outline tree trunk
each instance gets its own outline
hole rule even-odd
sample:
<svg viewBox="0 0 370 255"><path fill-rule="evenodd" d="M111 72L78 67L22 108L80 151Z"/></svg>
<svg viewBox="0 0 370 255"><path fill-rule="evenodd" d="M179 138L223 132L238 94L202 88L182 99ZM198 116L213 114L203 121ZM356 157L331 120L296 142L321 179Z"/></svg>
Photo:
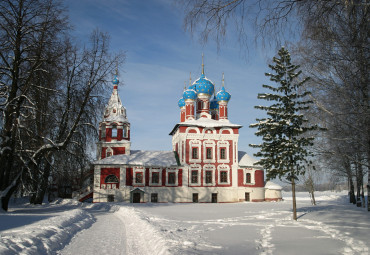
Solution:
<svg viewBox="0 0 370 255"><path fill-rule="evenodd" d="M366 205L365 204L364 188L364 186L362 182L361 189L362 190L361 193L362 206L364 209Z"/></svg>
<svg viewBox="0 0 370 255"><path fill-rule="evenodd" d="M356 205L357 207L361 207L362 206L361 199L361 194L362 178L362 168L360 164L358 163L356 163L356 196Z"/></svg>
<svg viewBox="0 0 370 255"><path fill-rule="evenodd" d="M34 200L33 199L33 204L42 204L46 191L48 187L48 179L50 175L50 171L51 167L48 161L45 164L45 168L43 172L40 180L38 184L37 189Z"/></svg>
<svg viewBox="0 0 370 255"><path fill-rule="evenodd" d="M20 182L20 178L23 171L21 171L18 175L13 181L5 190L1 191L1 207L4 211L8 211L9 201L13 193L14 193L18 186Z"/></svg>
<svg viewBox="0 0 370 255"><path fill-rule="evenodd" d="M368 171L368 179L367 190L368 194L367 199L367 206L369 213L370 211L370 171Z"/></svg>
<svg viewBox="0 0 370 255"><path fill-rule="evenodd" d="M314 194L314 190L312 190L311 196L312 204L315 205L316 205L315 197Z"/></svg>
<svg viewBox="0 0 370 255"><path fill-rule="evenodd" d="M293 220L297 220L296 204L295 186L295 182L294 175L291 179L292 189L292 193L293 209Z"/></svg>
<svg viewBox="0 0 370 255"><path fill-rule="evenodd" d="M355 204L356 204L356 200L354 188L354 184L352 178L350 178L350 203Z"/></svg>
<svg viewBox="0 0 370 255"><path fill-rule="evenodd" d="M356 199L355 195L353 179L352 180L352 175L351 166L348 160L346 158L344 162L344 164L343 162L347 175L348 179L349 191L349 195L350 203L356 204Z"/></svg>

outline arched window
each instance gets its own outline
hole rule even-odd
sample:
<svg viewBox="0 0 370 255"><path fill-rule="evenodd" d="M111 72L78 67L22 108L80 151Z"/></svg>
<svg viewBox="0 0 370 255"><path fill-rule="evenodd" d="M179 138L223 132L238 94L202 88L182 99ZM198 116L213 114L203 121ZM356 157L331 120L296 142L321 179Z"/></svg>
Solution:
<svg viewBox="0 0 370 255"><path fill-rule="evenodd" d="M101 126L101 138L105 138L106 136L106 126L107 125L103 124Z"/></svg>
<svg viewBox="0 0 370 255"><path fill-rule="evenodd" d="M113 152L112 148L108 147L106 151L106 157L109 157L113 155Z"/></svg>
<svg viewBox="0 0 370 255"><path fill-rule="evenodd" d="M125 139L127 136L127 126L124 126L122 132L124 133L122 134Z"/></svg>
<svg viewBox="0 0 370 255"><path fill-rule="evenodd" d="M117 177L116 176L112 174L113 175L108 175L105 179L105 183L118 183L119 181Z"/></svg>
<svg viewBox="0 0 370 255"><path fill-rule="evenodd" d="M117 137L117 125L113 124L112 127L112 137Z"/></svg>
<svg viewBox="0 0 370 255"><path fill-rule="evenodd" d="M246 173L246 183L251 183L251 174L250 173Z"/></svg>

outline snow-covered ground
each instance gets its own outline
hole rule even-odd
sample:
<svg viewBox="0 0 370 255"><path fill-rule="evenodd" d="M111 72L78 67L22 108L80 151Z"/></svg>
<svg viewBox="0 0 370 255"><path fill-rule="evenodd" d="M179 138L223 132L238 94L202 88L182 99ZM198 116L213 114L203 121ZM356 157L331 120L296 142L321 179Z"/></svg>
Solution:
<svg viewBox="0 0 370 255"><path fill-rule="evenodd" d="M0 254L144 254L294 254L370 254L370 213L364 208L359 208L347 202L346 192L337 193L331 192L316 192L318 205L312 207L307 193L298 193L298 222L291 220L291 193L283 193L285 201L281 202L213 204L125 204L117 203L83 204L70 200L62 200L42 206L32 206L21 203L12 204L9 213L0 213Z"/></svg>

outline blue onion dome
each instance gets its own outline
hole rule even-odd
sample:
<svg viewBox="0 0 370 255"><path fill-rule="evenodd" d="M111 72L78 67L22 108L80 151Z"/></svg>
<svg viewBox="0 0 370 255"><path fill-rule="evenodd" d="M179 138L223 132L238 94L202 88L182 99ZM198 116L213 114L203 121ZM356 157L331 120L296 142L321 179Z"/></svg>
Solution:
<svg viewBox="0 0 370 255"><path fill-rule="evenodd" d="M192 86L195 86L195 89L198 94L203 93L211 95L214 93L214 85L211 81L207 79L203 73L202 73L200 78L194 82Z"/></svg>
<svg viewBox="0 0 370 255"><path fill-rule="evenodd" d="M197 92L195 90L188 88L190 89L185 90L183 94L184 101L185 100L190 99L195 100L197 97Z"/></svg>
<svg viewBox="0 0 370 255"><path fill-rule="evenodd" d="M218 102L221 101L229 101L231 97L230 93L226 91L224 87L223 88L222 86L221 91L218 92L216 96Z"/></svg>
<svg viewBox="0 0 370 255"><path fill-rule="evenodd" d="M183 97L179 99L178 104L178 105L180 108L185 106L185 101Z"/></svg>
<svg viewBox="0 0 370 255"><path fill-rule="evenodd" d="M195 81L193 84L189 86L189 89L196 91L196 86Z"/></svg>
<svg viewBox="0 0 370 255"><path fill-rule="evenodd" d="M216 99L216 96L214 96L212 100L210 102L210 110L215 110L219 108L219 105Z"/></svg>
<svg viewBox="0 0 370 255"><path fill-rule="evenodd" d="M119 83L119 81L117 75L115 75L115 76L112 82L113 82L114 85L118 85Z"/></svg>

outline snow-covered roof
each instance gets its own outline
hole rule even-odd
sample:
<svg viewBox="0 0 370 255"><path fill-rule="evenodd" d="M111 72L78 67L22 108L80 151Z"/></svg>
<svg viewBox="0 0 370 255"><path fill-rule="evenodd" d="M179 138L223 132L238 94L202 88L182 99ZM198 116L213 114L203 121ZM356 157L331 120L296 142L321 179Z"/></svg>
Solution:
<svg viewBox="0 0 370 255"><path fill-rule="evenodd" d="M122 115L111 115L109 116L105 118L104 117L104 121L109 122L124 122L122 123L128 122L127 118Z"/></svg>
<svg viewBox="0 0 370 255"><path fill-rule="evenodd" d="M275 190L282 190L282 187L279 185L271 181L267 181L269 182L266 182L265 187L266 189Z"/></svg>
<svg viewBox="0 0 370 255"><path fill-rule="evenodd" d="M115 155L99 160L95 161L94 164L101 165L111 164L128 165L151 166L162 167L166 167L177 166L176 158L173 151L151 151L135 150L131 150L131 155Z"/></svg>
<svg viewBox="0 0 370 255"><path fill-rule="evenodd" d="M242 151L238 151L238 158L239 160L238 165L243 167L255 167L260 168L260 166L256 165L253 164L258 161L258 160L247 154L246 152Z"/></svg>
<svg viewBox="0 0 370 255"><path fill-rule="evenodd" d="M187 120L187 121L176 124L172 131L171 130L170 135L174 134L175 132L179 126L188 126L207 127L214 127L212 128L221 127L228 127L241 128L242 126L240 125L231 123L229 120L217 120L206 118L198 118L200 119L192 120Z"/></svg>

